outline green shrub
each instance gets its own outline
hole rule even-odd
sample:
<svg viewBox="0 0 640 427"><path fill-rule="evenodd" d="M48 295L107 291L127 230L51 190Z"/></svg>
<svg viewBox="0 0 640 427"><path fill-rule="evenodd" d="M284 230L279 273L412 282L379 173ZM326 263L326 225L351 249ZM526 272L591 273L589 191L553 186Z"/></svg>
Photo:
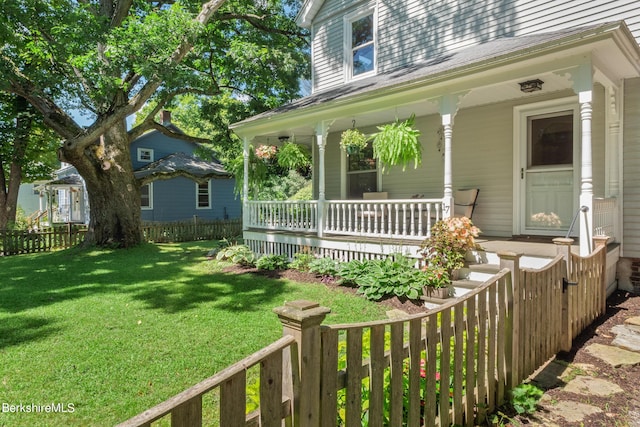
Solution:
<svg viewBox="0 0 640 427"><path fill-rule="evenodd" d="M339 270L339 262L336 261L330 258L317 258L309 263L309 271L318 275L323 276L336 276Z"/></svg>
<svg viewBox="0 0 640 427"><path fill-rule="evenodd" d="M351 286L357 285L359 279L367 274L367 271L370 267L370 262L368 261L353 260L346 263L340 264L337 274L339 277L338 283L342 285Z"/></svg>
<svg viewBox="0 0 640 427"><path fill-rule="evenodd" d="M415 261L399 254L397 254L381 260L373 260L365 261L366 267L362 267L363 275L354 279L355 283L359 286L358 293L362 293L367 299L376 301L390 295L412 299L418 299L422 292L423 287L429 284L427 275L414 267Z"/></svg>
<svg viewBox="0 0 640 427"><path fill-rule="evenodd" d="M293 258L288 267L297 270L306 272L310 270L310 266L309 266L312 261L316 259L313 254L307 253L296 253Z"/></svg>
<svg viewBox="0 0 640 427"><path fill-rule="evenodd" d="M255 263L257 268L263 270L284 270L288 268L289 263L286 255L278 255L272 254L270 255L265 255L259 258Z"/></svg>
<svg viewBox="0 0 640 427"><path fill-rule="evenodd" d="M236 264L247 266L253 266L257 257L255 255L247 245L233 245L221 249L216 255L216 259L221 260L228 260Z"/></svg>
<svg viewBox="0 0 640 427"><path fill-rule="evenodd" d="M535 385L522 383L511 391L511 403L516 412L521 415L524 414L533 414L536 410L538 402L543 395L543 391Z"/></svg>

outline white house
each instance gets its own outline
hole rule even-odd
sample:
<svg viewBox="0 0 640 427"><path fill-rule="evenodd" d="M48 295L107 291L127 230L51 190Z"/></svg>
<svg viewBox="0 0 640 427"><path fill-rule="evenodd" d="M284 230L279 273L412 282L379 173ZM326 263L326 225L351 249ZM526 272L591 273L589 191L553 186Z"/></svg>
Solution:
<svg viewBox="0 0 640 427"><path fill-rule="evenodd" d="M451 214L456 189L481 189L473 219L487 240L575 236L583 256L592 250L592 236L609 235L613 263L621 256L620 282L631 287L630 265L640 258L640 58L640 18L636 1L546 1L519 0L495 2L393 0L389 1L307 0L296 22L311 31L313 94L297 101L232 125L233 131L245 140L245 175L250 150L286 136L313 147L315 200L303 203L252 202L246 184L244 194L244 239L257 252L284 252L290 255L308 246L320 253L346 258L416 249L434 219ZM422 165L404 171L394 166L384 173L365 151L356 161L339 148L340 133L354 126L367 133L376 132L376 126L414 115L417 129L421 130ZM377 200L362 200L364 191L385 194Z"/></svg>

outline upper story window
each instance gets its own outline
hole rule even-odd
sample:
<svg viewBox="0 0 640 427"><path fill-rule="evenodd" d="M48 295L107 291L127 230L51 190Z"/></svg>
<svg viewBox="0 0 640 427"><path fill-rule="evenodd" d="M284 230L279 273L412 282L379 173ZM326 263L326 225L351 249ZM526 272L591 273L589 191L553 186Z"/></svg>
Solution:
<svg viewBox="0 0 640 427"><path fill-rule="evenodd" d="M153 149L142 148L138 148L137 151L137 160L143 162L150 162L154 161L154 153Z"/></svg>
<svg viewBox="0 0 640 427"><path fill-rule="evenodd" d="M376 32L374 14L374 10L369 9L357 12L347 16L345 22L345 51L347 80L368 76L375 73L376 65Z"/></svg>

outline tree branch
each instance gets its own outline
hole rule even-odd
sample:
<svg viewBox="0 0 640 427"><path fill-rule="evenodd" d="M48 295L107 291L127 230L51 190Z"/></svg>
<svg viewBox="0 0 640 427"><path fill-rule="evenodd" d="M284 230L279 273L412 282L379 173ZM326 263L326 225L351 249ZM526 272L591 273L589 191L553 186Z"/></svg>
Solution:
<svg viewBox="0 0 640 427"><path fill-rule="evenodd" d="M215 19L220 21L237 20L244 20L259 30L271 33L297 37L303 39L306 37L304 31L291 31L273 28L264 24L263 21L268 16L264 15L260 16L253 14L222 13Z"/></svg>
<svg viewBox="0 0 640 427"><path fill-rule="evenodd" d="M156 130L169 137L170 137L197 144L208 144L212 142L210 139L196 137L184 134L185 133L179 133L171 131L170 129L152 120L152 128Z"/></svg>

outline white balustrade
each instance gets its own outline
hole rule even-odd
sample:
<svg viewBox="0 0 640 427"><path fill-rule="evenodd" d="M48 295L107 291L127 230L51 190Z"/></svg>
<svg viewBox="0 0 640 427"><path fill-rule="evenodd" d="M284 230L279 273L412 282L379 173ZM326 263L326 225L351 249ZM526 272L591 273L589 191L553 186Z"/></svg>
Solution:
<svg viewBox="0 0 640 427"><path fill-rule="evenodd" d="M443 206L442 199L398 199L394 200L341 200L325 201L324 234L421 240L429 236L432 225L443 217L442 212ZM318 201L250 201L247 206L248 210L248 228L314 233L318 231Z"/></svg>
<svg viewBox="0 0 640 427"><path fill-rule="evenodd" d="M388 200L338 200L325 202L326 212L324 234L352 235L366 237L375 237L422 240L429 236L431 227L434 223L442 218L442 199L402 199Z"/></svg>
<svg viewBox="0 0 640 427"><path fill-rule="evenodd" d="M274 230L290 231L317 232L317 201L250 201L246 204L249 211L248 218L248 228L258 228Z"/></svg>
<svg viewBox="0 0 640 427"><path fill-rule="evenodd" d="M616 236L615 236L617 212L617 200L613 197L608 198L594 198L593 211L593 220L594 224L593 229L594 236L607 236L615 240Z"/></svg>

